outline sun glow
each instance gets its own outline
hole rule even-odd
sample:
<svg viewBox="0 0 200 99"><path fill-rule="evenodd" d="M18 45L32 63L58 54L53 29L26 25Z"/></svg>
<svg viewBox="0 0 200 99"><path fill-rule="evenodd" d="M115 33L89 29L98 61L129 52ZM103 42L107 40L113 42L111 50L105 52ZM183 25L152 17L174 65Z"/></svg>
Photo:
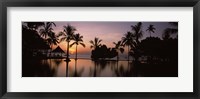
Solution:
<svg viewBox="0 0 200 99"><path fill-rule="evenodd" d="M69 50L70 54L75 54L75 49L71 48Z"/></svg>

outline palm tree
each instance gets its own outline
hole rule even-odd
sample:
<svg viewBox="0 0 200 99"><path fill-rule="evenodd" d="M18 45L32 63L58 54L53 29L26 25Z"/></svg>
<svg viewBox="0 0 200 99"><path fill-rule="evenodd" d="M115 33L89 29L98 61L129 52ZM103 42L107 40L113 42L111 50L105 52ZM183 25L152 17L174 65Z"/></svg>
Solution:
<svg viewBox="0 0 200 99"><path fill-rule="evenodd" d="M157 29L153 26L155 25L150 24L147 30L145 31L149 31L150 35L151 38L151 33L155 33L154 29L155 30Z"/></svg>
<svg viewBox="0 0 200 99"><path fill-rule="evenodd" d="M116 42L118 43L114 42L112 43L115 45L115 49L117 52L117 62L119 59L119 52L123 53L124 51L124 49L122 47L122 42L120 41Z"/></svg>
<svg viewBox="0 0 200 99"><path fill-rule="evenodd" d="M101 42L103 40L96 37L95 38L93 42L92 40L88 41L92 44L90 47L90 48L94 48L95 49L100 46L101 46Z"/></svg>
<svg viewBox="0 0 200 99"><path fill-rule="evenodd" d="M128 61L129 59L129 55L130 49L129 48L131 45L132 47L135 42L134 41L134 36L131 32L127 32L124 36L123 38L122 36L122 44L123 46L127 46L128 48Z"/></svg>
<svg viewBox="0 0 200 99"><path fill-rule="evenodd" d="M139 44L139 39L142 38L143 34L142 28L142 24L143 23L139 22L134 26L131 26L133 32L133 36L134 36L137 44Z"/></svg>
<svg viewBox="0 0 200 99"><path fill-rule="evenodd" d="M69 44L70 42L73 38L74 33L76 30L76 28L75 27L68 24L67 26L63 26L64 28L64 30L57 35L62 38L59 39L62 41L66 41L67 43L67 55L66 60L69 61Z"/></svg>
<svg viewBox="0 0 200 99"><path fill-rule="evenodd" d="M50 50L52 50L52 44L57 45L58 41L57 40L57 36L56 38L54 31L53 33L53 28L51 27L55 26L56 28L56 24L53 22L47 22L42 25L42 29L39 30L40 36L45 38L45 39L50 47ZM50 54L51 56L51 51Z"/></svg>
<svg viewBox="0 0 200 99"><path fill-rule="evenodd" d="M54 32L50 32L48 38L46 40L48 44L49 44L51 49L52 49L52 43L53 45L57 45L58 42L59 44L57 37Z"/></svg>
<svg viewBox="0 0 200 99"><path fill-rule="evenodd" d="M171 34L175 34L178 33L178 22L170 22L168 23L174 27L172 28L166 28L164 31L163 36L162 34L163 39L168 39L169 38Z"/></svg>
<svg viewBox="0 0 200 99"><path fill-rule="evenodd" d="M54 32L51 32L48 34L48 38L46 40L48 44L50 46L51 51L50 51L50 57L52 57L51 52L52 51L52 47L53 45L57 45L58 42L57 36L56 37ZM51 65L51 59L50 59L50 65ZM52 45L52 44L54 44Z"/></svg>
<svg viewBox="0 0 200 99"><path fill-rule="evenodd" d="M77 35L76 33L73 37L74 42L69 46L72 47L75 43L76 45L76 55L75 60L77 60L77 47L79 44L83 46L84 47L85 47L85 43L84 45L82 38L84 37L82 36L78 33Z"/></svg>
<svg viewBox="0 0 200 99"><path fill-rule="evenodd" d="M131 47L131 53L134 53L135 58L134 56L135 60L136 61L137 61L139 56L139 52L138 49L139 43L140 45L139 39L142 38L143 34L142 27L142 22L138 22L136 25L132 26L131 25L132 28L134 38L135 36L135 41L137 42L133 42L133 45Z"/></svg>
<svg viewBox="0 0 200 99"><path fill-rule="evenodd" d="M53 22L45 22L47 23L43 23L45 24L41 26L43 26L42 30L41 28L39 32L40 34L40 35L46 39L47 37L47 36L51 35L51 33L53 30L52 26L55 26L56 28L56 24Z"/></svg>

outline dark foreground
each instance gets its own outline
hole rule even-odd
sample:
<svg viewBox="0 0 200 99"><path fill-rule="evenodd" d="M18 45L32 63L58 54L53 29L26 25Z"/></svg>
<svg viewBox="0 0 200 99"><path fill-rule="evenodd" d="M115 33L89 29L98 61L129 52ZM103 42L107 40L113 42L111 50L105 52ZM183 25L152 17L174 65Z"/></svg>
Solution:
<svg viewBox="0 0 200 99"><path fill-rule="evenodd" d="M71 60L70 62L66 62L65 59L42 59L44 60L38 59L30 59L26 61L23 61L22 72L22 76L25 77L178 77L178 63L171 63L167 62L163 63L137 63L130 61L105 61L107 60L92 61L89 59L80 59L76 60L72 59Z"/></svg>

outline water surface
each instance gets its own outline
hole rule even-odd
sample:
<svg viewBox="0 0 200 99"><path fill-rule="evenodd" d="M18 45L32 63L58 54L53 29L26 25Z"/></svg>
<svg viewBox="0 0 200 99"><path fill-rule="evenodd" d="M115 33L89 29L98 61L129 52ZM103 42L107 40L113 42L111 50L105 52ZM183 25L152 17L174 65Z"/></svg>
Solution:
<svg viewBox="0 0 200 99"><path fill-rule="evenodd" d="M93 61L89 59L79 59L77 60L73 59L72 58L70 62L66 62L65 59L44 59L46 60L41 60L41 66L48 66L49 68L49 70L51 70L53 75L51 76L56 77L113 77L122 76L124 75L119 73L122 72L128 72L130 68L129 67L131 63L127 61L121 61L109 60Z"/></svg>

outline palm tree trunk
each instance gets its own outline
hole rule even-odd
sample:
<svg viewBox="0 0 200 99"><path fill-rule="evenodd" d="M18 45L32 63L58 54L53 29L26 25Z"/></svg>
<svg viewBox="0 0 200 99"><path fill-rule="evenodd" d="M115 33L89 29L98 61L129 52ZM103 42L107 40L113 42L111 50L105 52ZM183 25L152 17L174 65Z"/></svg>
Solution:
<svg viewBox="0 0 200 99"><path fill-rule="evenodd" d="M67 41L67 51L66 64L66 77L70 76L68 75L68 71L69 59L69 41Z"/></svg>
<svg viewBox="0 0 200 99"><path fill-rule="evenodd" d="M151 36L151 31L150 33L150 38Z"/></svg>
<svg viewBox="0 0 200 99"><path fill-rule="evenodd" d="M75 58L77 61L77 44L76 47L76 58Z"/></svg>
<svg viewBox="0 0 200 99"><path fill-rule="evenodd" d="M52 50L52 45L50 45L50 67L51 65L51 58L52 58L51 56L52 52L51 54Z"/></svg>
<svg viewBox="0 0 200 99"><path fill-rule="evenodd" d="M67 41L67 54L66 61L70 60L69 59L69 41Z"/></svg>
<svg viewBox="0 0 200 99"><path fill-rule="evenodd" d="M93 77L96 77L96 62L94 62L95 66L94 67L94 73Z"/></svg>
<svg viewBox="0 0 200 99"><path fill-rule="evenodd" d="M128 62L129 60L129 45L128 47Z"/></svg>
<svg viewBox="0 0 200 99"><path fill-rule="evenodd" d="M139 38L137 33L136 38L136 42L138 45L139 41Z"/></svg>

